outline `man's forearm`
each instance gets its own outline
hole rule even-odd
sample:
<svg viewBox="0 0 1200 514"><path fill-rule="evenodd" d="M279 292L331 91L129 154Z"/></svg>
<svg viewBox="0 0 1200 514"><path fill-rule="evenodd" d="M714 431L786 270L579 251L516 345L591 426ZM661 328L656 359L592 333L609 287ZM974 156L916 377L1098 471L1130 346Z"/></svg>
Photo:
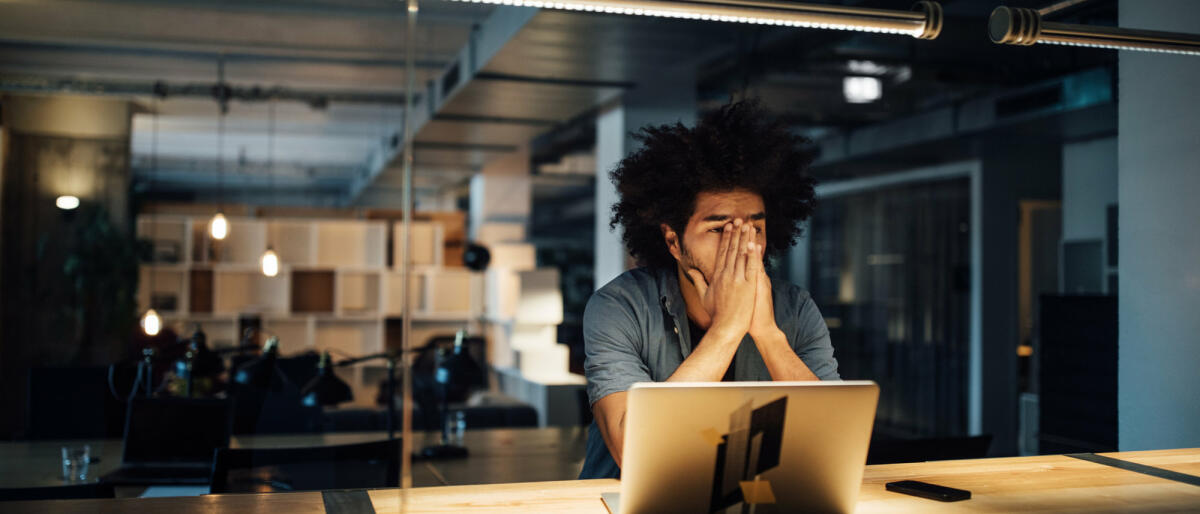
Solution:
<svg viewBox="0 0 1200 514"><path fill-rule="evenodd" d="M674 381L697 382L706 381L721 381L735 354L743 336L736 336L724 333L715 329L711 329L704 336L698 345L666 381Z"/></svg>
<svg viewBox="0 0 1200 514"><path fill-rule="evenodd" d="M623 448L623 439L625 416L625 412L622 412L616 424L607 431L608 438L605 442L618 467L622 466Z"/></svg>
<svg viewBox="0 0 1200 514"><path fill-rule="evenodd" d="M773 380L778 381L810 381L819 379L798 356L792 348L783 332L777 329L766 334L752 336Z"/></svg>
<svg viewBox="0 0 1200 514"><path fill-rule="evenodd" d="M605 444L619 467L622 462L624 425L627 402L627 390L606 395L594 404L593 411L597 424Z"/></svg>

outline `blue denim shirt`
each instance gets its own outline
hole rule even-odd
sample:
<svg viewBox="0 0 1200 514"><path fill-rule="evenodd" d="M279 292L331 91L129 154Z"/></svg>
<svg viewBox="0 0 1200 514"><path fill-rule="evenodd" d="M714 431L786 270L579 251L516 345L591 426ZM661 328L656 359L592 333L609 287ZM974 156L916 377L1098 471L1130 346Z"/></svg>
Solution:
<svg viewBox="0 0 1200 514"><path fill-rule="evenodd" d="M637 268L624 273L598 290L590 299L584 312L585 371L590 405L610 394L628 390L634 382L665 382L691 353L692 345L685 303L681 293L676 269L671 268ZM827 327L816 306L807 292L792 284L771 279L776 323L786 336L794 351L820 380L835 380L839 378ZM594 421L589 430L586 459L580 478L619 478L620 472ZM752 339L747 335L741 342L734 361L734 379L738 381L771 381L771 376Z"/></svg>

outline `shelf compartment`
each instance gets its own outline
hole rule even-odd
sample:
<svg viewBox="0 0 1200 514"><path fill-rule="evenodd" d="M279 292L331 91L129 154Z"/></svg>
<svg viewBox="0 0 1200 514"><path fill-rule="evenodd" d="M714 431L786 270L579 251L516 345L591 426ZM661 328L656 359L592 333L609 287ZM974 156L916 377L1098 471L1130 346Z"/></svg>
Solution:
<svg viewBox="0 0 1200 514"><path fill-rule="evenodd" d="M256 271L214 270L213 313L218 314L261 313L288 313L289 284L286 276L267 277Z"/></svg>
<svg viewBox="0 0 1200 514"><path fill-rule="evenodd" d="M332 314L334 310L335 275L332 270L295 270L291 272L292 282L290 303L292 313L321 313Z"/></svg>
<svg viewBox="0 0 1200 514"><path fill-rule="evenodd" d="M381 222L359 221L324 221L315 223L317 237L316 266L324 267L383 268L385 256L386 226Z"/></svg>
<svg viewBox="0 0 1200 514"><path fill-rule="evenodd" d="M378 315L381 311L382 295L381 272L339 271L337 275L337 312L343 315L351 316L358 315Z"/></svg>
<svg viewBox="0 0 1200 514"><path fill-rule="evenodd" d="M165 268L157 266L142 266L139 270L139 283L137 300L140 311L144 311L151 306L163 316L187 311L187 271L181 268Z"/></svg>
<svg viewBox="0 0 1200 514"><path fill-rule="evenodd" d="M267 235L266 244L274 249L278 256L281 264L296 266L313 266L317 261L316 230L313 222L273 221L267 224Z"/></svg>
<svg viewBox="0 0 1200 514"><path fill-rule="evenodd" d="M399 272L390 272L386 275L385 292L384 297L386 305L384 310L388 315L397 316L401 315L404 308L403 283L403 274ZM409 296L414 314L425 308L425 281L422 273L414 272L410 277Z"/></svg>
<svg viewBox="0 0 1200 514"><path fill-rule="evenodd" d="M213 273L211 269L191 269L189 272L189 296L188 309L190 313L213 313Z"/></svg>
<svg viewBox="0 0 1200 514"><path fill-rule="evenodd" d="M412 266L439 266L443 263L444 241L443 226L439 223L414 221L411 222L412 238L410 249ZM402 221L393 225L393 269L401 269L401 258L405 234Z"/></svg>
<svg viewBox="0 0 1200 514"><path fill-rule="evenodd" d="M137 220L136 230L138 238L146 240L150 243L149 254L142 257L144 262L155 263L183 264L187 262L190 253L189 240L189 221L183 217L141 216Z"/></svg>
<svg viewBox="0 0 1200 514"><path fill-rule="evenodd" d="M428 271L425 275L426 284L426 308L422 313L434 316L456 316L471 317L480 315L482 311L483 279L482 275L464 270L441 269Z"/></svg>

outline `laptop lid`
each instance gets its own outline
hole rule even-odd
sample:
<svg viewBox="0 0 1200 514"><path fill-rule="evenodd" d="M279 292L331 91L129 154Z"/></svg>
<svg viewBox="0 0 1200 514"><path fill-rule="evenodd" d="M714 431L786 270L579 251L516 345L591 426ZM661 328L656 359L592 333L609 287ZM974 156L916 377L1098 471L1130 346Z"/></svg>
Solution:
<svg viewBox="0 0 1200 514"><path fill-rule="evenodd" d="M752 505L756 514L805 511L852 512L861 484L878 397L878 385L868 382L831 382L638 383L631 388L627 404L620 501L621 514L652 512L743 512L742 507Z"/></svg>
<svg viewBox="0 0 1200 514"><path fill-rule="evenodd" d="M215 448L225 448L229 446L231 426L230 403L223 399L148 398L136 398L131 401L128 412L124 437L123 464L128 465L211 466Z"/></svg>

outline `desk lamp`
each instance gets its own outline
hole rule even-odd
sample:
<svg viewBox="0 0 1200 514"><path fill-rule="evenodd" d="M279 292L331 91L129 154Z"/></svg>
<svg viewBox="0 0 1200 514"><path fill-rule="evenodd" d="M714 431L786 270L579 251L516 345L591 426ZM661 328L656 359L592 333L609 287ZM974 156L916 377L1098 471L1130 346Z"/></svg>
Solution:
<svg viewBox="0 0 1200 514"><path fill-rule="evenodd" d="M240 384L247 385L260 389L266 389L272 386L274 377L276 373L276 362L278 358L278 346L279 340L277 336L271 335L264 345L261 355L239 366L236 370L234 376L234 381Z"/></svg>
<svg viewBox="0 0 1200 514"><path fill-rule="evenodd" d="M318 364L318 374L301 389L301 403L306 406L329 406L350 401L354 398L350 387L334 373L330 355L328 351L323 351Z"/></svg>
<svg viewBox="0 0 1200 514"><path fill-rule="evenodd" d="M176 375L184 381L184 397L191 397L196 395L195 378L217 378L225 369L223 354L247 352L260 349L257 345L250 343L228 348L210 349L207 344L207 336L198 323L190 339L180 341L185 345L184 354L175 363Z"/></svg>
<svg viewBox="0 0 1200 514"><path fill-rule="evenodd" d="M486 374L465 349L464 341L465 331L460 330L455 336L453 347L448 351L440 347L436 349L434 379L437 386L442 436L441 443L424 448L420 453L420 457L430 459L463 458L469 456L466 447L450 444L448 421L449 417L448 400L452 386L464 390L486 384Z"/></svg>
<svg viewBox="0 0 1200 514"><path fill-rule="evenodd" d="M395 438L395 422L396 418L394 400L395 382L395 364L399 352L388 351L340 361L335 363L331 360L329 352L324 351L318 364L318 374L301 389L301 402L307 406L331 406L353 400L353 395L350 387L333 373L333 368L351 365L370 360L382 359L387 361L387 379L385 383L388 394L386 425L389 439Z"/></svg>

